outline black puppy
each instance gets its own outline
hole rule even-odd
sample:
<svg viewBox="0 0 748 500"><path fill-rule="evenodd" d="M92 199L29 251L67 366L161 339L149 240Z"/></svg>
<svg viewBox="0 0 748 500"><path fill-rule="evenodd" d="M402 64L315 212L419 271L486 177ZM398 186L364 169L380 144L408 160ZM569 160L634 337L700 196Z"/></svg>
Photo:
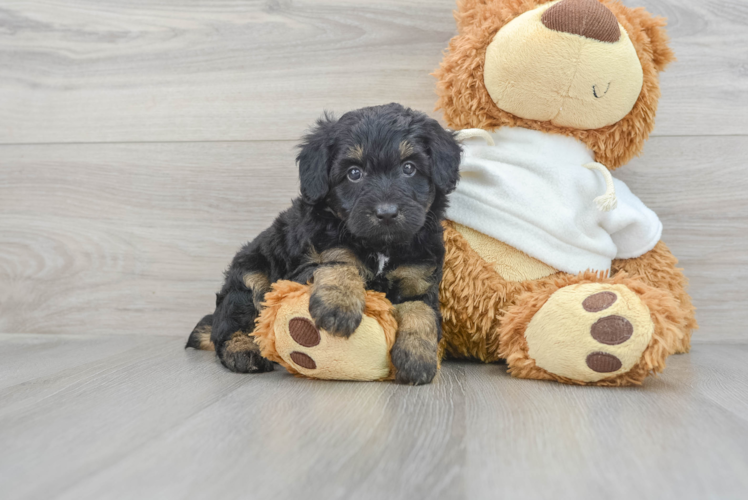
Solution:
<svg viewBox="0 0 748 500"><path fill-rule="evenodd" d="M271 372L273 364L262 357L251 335L265 294L275 280L288 280L312 284L309 310L318 327L334 335L350 336L362 321L365 288L383 292L395 306L399 328L391 355L398 383L428 384L437 372L437 346L441 333L438 293L444 255L441 224L447 204L446 195L456 187L461 149L451 133L424 114L394 103L347 112L338 121L326 115L305 138L297 158L302 195L266 230L237 253L227 271L223 287L217 296L215 313L202 319L192 332L186 347L215 348L220 361L233 372Z"/></svg>

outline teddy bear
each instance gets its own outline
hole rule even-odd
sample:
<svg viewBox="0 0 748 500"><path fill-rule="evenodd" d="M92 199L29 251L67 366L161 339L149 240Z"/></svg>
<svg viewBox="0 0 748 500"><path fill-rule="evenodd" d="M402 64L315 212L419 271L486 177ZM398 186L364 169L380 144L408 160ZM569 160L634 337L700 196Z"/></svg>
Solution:
<svg viewBox="0 0 748 500"><path fill-rule="evenodd" d="M698 327L684 274L661 237L662 225L656 214L610 173L638 155L653 128L660 91L658 74L674 59L664 27L666 22L641 8L630 8L611 0L460 0L455 15L458 30L436 71L438 108L463 142L461 180L450 201L445 228L446 257L440 290L445 356L490 362L504 360L511 376L583 385L620 386L641 384L646 376L663 371L668 355L689 351L692 330Z"/></svg>

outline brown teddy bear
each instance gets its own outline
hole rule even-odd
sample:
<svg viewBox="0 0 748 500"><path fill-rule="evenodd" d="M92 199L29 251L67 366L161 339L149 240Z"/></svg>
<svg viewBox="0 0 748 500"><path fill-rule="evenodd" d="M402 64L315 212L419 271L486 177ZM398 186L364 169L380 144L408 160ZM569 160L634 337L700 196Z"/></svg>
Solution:
<svg viewBox="0 0 748 500"><path fill-rule="evenodd" d="M512 376L575 384L613 386L640 384L647 375L664 370L667 355L689 350L691 331L697 327L686 281L673 255L661 240L661 221L624 184L609 174L640 153L653 125L660 92L658 74L674 59L664 28L664 19L652 16L642 8L633 9L609 0L460 0L455 15L458 29L437 72L439 103L448 126L458 130L464 142L461 182L452 197L445 234L447 249L441 292L445 352L448 357L480 359L487 362L505 359Z"/></svg>

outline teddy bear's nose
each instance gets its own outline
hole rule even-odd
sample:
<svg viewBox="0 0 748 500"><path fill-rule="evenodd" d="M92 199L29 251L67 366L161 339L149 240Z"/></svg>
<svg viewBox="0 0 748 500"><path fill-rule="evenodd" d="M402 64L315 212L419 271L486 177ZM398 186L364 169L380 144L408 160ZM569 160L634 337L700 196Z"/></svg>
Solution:
<svg viewBox="0 0 748 500"><path fill-rule="evenodd" d="M616 17L610 10L597 0L563 0L545 11L541 19L542 23L548 28L552 30L579 35L604 42L614 43L620 39L620 30Z"/></svg>

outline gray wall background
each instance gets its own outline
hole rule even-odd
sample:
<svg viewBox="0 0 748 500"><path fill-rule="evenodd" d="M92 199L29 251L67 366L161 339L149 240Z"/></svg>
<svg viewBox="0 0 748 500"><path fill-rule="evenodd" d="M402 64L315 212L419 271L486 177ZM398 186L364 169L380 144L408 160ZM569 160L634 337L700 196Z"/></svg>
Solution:
<svg viewBox="0 0 748 500"><path fill-rule="evenodd" d="M222 271L240 244L263 230L298 191L293 145L325 108L340 113L352 108L395 101L430 112L435 102L433 71L454 31L453 0L316 1L170 0L15 0L0 4L0 333L46 333L186 335L199 317L211 310ZM664 73L657 127L641 158L616 172L664 220L664 237L687 271L701 326L695 342L748 338L748 252L748 4L743 0L625 0L669 18L669 32L679 60Z"/></svg>

